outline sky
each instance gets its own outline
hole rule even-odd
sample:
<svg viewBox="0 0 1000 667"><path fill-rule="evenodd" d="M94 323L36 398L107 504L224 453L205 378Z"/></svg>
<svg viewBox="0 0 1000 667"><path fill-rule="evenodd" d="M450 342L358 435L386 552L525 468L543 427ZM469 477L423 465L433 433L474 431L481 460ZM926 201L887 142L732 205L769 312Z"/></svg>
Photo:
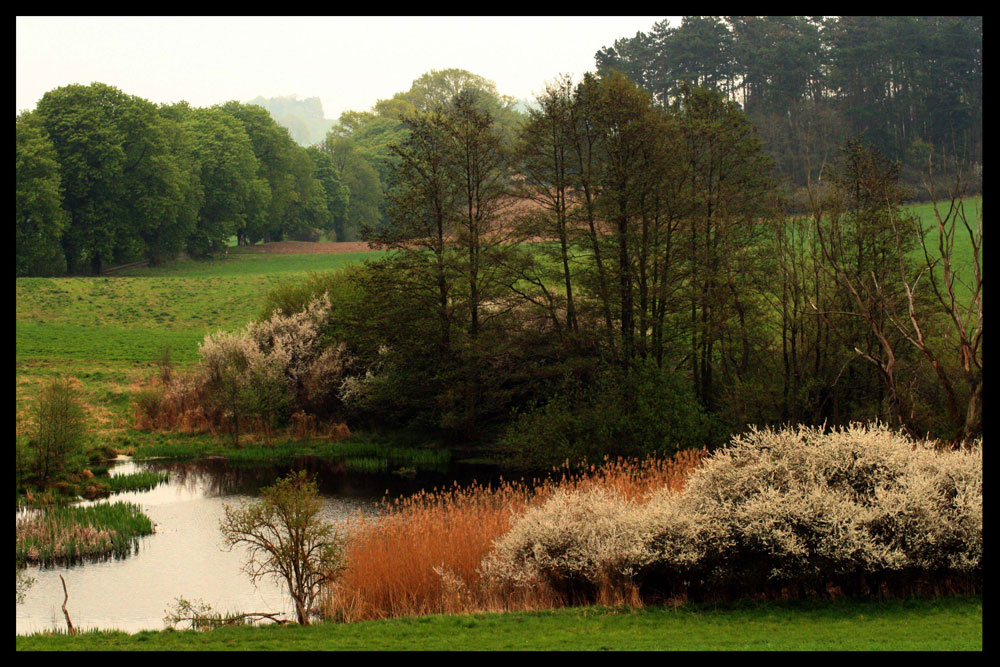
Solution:
<svg viewBox="0 0 1000 667"><path fill-rule="evenodd" d="M530 99L559 74L579 75L595 69L594 53L620 38L631 37L667 17L676 26L681 17L601 16L453 17L16 17L16 112L34 108L45 92L67 84L101 82L159 104L185 100L198 108L228 101L297 94L299 98L320 97L326 118L336 119L345 110L369 110L377 101L409 89L412 81L431 69L462 68L494 81L501 94Z"/></svg>

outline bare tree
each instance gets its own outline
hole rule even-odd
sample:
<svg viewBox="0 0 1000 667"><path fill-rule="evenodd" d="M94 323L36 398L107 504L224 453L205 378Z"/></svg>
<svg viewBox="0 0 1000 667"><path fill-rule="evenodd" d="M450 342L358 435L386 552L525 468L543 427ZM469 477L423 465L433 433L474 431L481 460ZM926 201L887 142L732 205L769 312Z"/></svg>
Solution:
<svg viewBox="0 0 1000 667"><path fill-rule="evenodd" d="M908 232L919 235L924 261L915 274L907 271L905 262L899 261L900 278L907 295L907 319L892 319L894 323L905 338L929 360L946 395L950 417L956 428L955 441L970 440L980 436L982 427L982 209L980 205L971 223L967 213L964 198L965 184L960 173L956 177L946 205L938 204L932 167L925 181L934 209L936 226L932 232L919 226L916 230L897 229L897 239ZM925 275L933 296L933 307L928 309L943 314L946 327L954 335L942 337L937 343L927 335L928 322L933 316L921 308L920 300L916 298L918 283ZM971 254L969 266L963 266L956 254L957 235L968 236ZM969 392L966 408L962 414L953 378L957 373L967 385ZM950 350L955 355L950 364L945 357Z"/></svg>
<svg viewBox="0 0 1000 667"><path fill-rule="evenodd" d="M895 169L877 156L854 146L847 151L853 185L842 179L839 184L840 198L829 199L827 208L814 202L814 214L824 267L849 296L848 314L861 320L879 344L874 350L854 346L856 353L880 369L893 415L901 427L911 430L902 405L897 370L902 346L909 344L929 363L944 394L956 441L973 439L982 433L982 211L970 222L963 199L963 179L957 176L947 204L938 204L932 175L925 181L933 203L936 225L928 230L918 216L900 214L901 191L895 184ZM956 252L958 235L966 236L971 254L968 266L963 266ZM965 410L960 409L960 393L955 383L958 376L967 384L969 393ZM844 207L847 200L856 208L852 213ZM845 193L845 186L853 187L853 193ZM913 257L922 249L922 259Z"/></svg>
<svg viewBox="0 0 1000 667"><path fill-rule="evenodd" d="M898 167L887 161L871 147L849 141L843 151L842 160L833 173L833 190L822 200L810 190L810 203L821 255L816 259L843 292L842 306L837 310L821 309L813 300L809 304L827 323L840 340L879 371L889 409L895 425L913 434L907 421L897 374L899 358L894 315L904 308L903 288L895 278L895 271L908 262L907 256L915 241L912 237L899 235L896 230L918 224L902 215L899 208L904 194L898 183ZM853 335L852 327L833 326L828 318L833 314L856 320L871 338L867 342Z"/></svg>
<svg viewBox="0 0 1000 667"><path fill-rule="evenodd" d="M226 544L230 549L241 543L248 548L248 559L243 568L255 585L263 576L271 576L285 584L294 602L299 624L310 624L309 613L323 586L332 583L342 568L343 542L332 526L323 522L318 515L323 504L315 483L305 471L291 473L272 486L263 489L261 501L239 508L224 506L225 516L220 526Z"/></svg>

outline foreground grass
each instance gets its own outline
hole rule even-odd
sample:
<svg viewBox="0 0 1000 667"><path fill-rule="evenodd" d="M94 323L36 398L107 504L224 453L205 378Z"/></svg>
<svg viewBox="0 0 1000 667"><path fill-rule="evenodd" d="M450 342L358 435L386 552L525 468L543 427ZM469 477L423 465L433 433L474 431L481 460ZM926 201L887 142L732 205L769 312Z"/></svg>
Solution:
<svg viewBox="0 0 1000 667"><path fill-rule="evenodd" d="M687 605L674 609L653 606L642 610L594 607L564 609L546 612L423 617L341 624L328 623L310 627L280 626L227 628L206 632L182 631L147 631L131 635L121 632L90 632L75 636L51 634L16 637L16 650L523 650L767 650L868 650L873 651L982 650L982 598L975 597L880 601L820 601L747 603L728 605Z"/></svg>

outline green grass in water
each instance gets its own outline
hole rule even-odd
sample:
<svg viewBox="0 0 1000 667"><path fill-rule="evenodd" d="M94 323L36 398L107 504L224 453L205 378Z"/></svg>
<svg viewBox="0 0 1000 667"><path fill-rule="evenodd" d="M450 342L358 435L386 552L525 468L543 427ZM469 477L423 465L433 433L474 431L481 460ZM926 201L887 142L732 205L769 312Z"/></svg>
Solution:
<svg viewBox="0 0 1000 667"><path fill-rule="evenodd" d="M169 473L165 472L142 471L135 473L112 476L104 480L112 494L133 491L144 491L152 489L169 480Z"/></svg>
<svg viewBox="0 0 1000 667"><path fill-rule="evenodd" d="M450 452L445 449L426 449L400 446L372 439L364 435L355 435L351 439L342 441L312 440L276 441L271 444L242 442L240 447L233 447L230 440L224 437L213 440L203 437L177 437L145 443L133 453L137 459L148 458L192 459L210 456L223 456L233 465L254 465L292 460L300 457L311 456L330 461L342 461L349 471L363 473L387 472L399 466L411 466L422 469L439 469L450 462Z"/></svg>
<svg viewBox="0 0 1000 667"><path fill-rule="evenodd" d="M84 559L98 559L127 556L137 548L139 537L153 533L153 522L142 512L140 506L130 503L118 502L84 506L55 507L42 513L16 519L16 560L20 563L37 563L44 565L73 562Z"/></svg>

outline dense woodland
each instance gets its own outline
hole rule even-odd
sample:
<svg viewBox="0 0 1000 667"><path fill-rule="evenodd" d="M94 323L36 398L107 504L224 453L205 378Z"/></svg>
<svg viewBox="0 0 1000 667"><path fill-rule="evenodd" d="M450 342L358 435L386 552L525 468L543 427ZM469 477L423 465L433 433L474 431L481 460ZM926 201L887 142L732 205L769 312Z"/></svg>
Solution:
<svg viewBox="0 0 1000 667"><path fill-rule="evenodd" d="M199 392L222 392L269 424L302 410L323 419L444 434L450 441L491 445L525 467L610 455L639 455L718 443L750 424L842 424L879 419L913 434L963 440L981 434L982 353L981 210L954 197L976 191L982 160L981 18L873 18L687 17L676 30L660 25L597 53L598 71L577 81L557 76L524 115L491 82L462 70L431 72L367 112L346 112L321 143L304 149L262 107L234 102L206 109L151 103L102 84L59 87L17 118L17 275L99 274L103 267L140 258L155 263L218 252L232 235L242 244L284 239L364 239L389 253L350 271L319 276L268 295L266 313L244 340L208 348L216 365ZM930 230L902 207L918 194L911 185L934 169L947 188L923 196L944 201ZM266 331L294 332L296 326L312 336L295 351Z"/></svg>
<svg viewBox="0 0 1000 667"><path fill-rule="evenodd" d="M675 28L663 21L652 26L649 32L617 40L596 55L599 71L618 69L665 105L678 96L684 83L714 88L738 103L756 127L781 176L799 185L821 179L823 170L846 139L862 137L892 160L901 162L907 179L917 184L930 152L956 154L977 165L982 163L982 16L890 16L792 17L785 16L688 16Z"/></svg>

